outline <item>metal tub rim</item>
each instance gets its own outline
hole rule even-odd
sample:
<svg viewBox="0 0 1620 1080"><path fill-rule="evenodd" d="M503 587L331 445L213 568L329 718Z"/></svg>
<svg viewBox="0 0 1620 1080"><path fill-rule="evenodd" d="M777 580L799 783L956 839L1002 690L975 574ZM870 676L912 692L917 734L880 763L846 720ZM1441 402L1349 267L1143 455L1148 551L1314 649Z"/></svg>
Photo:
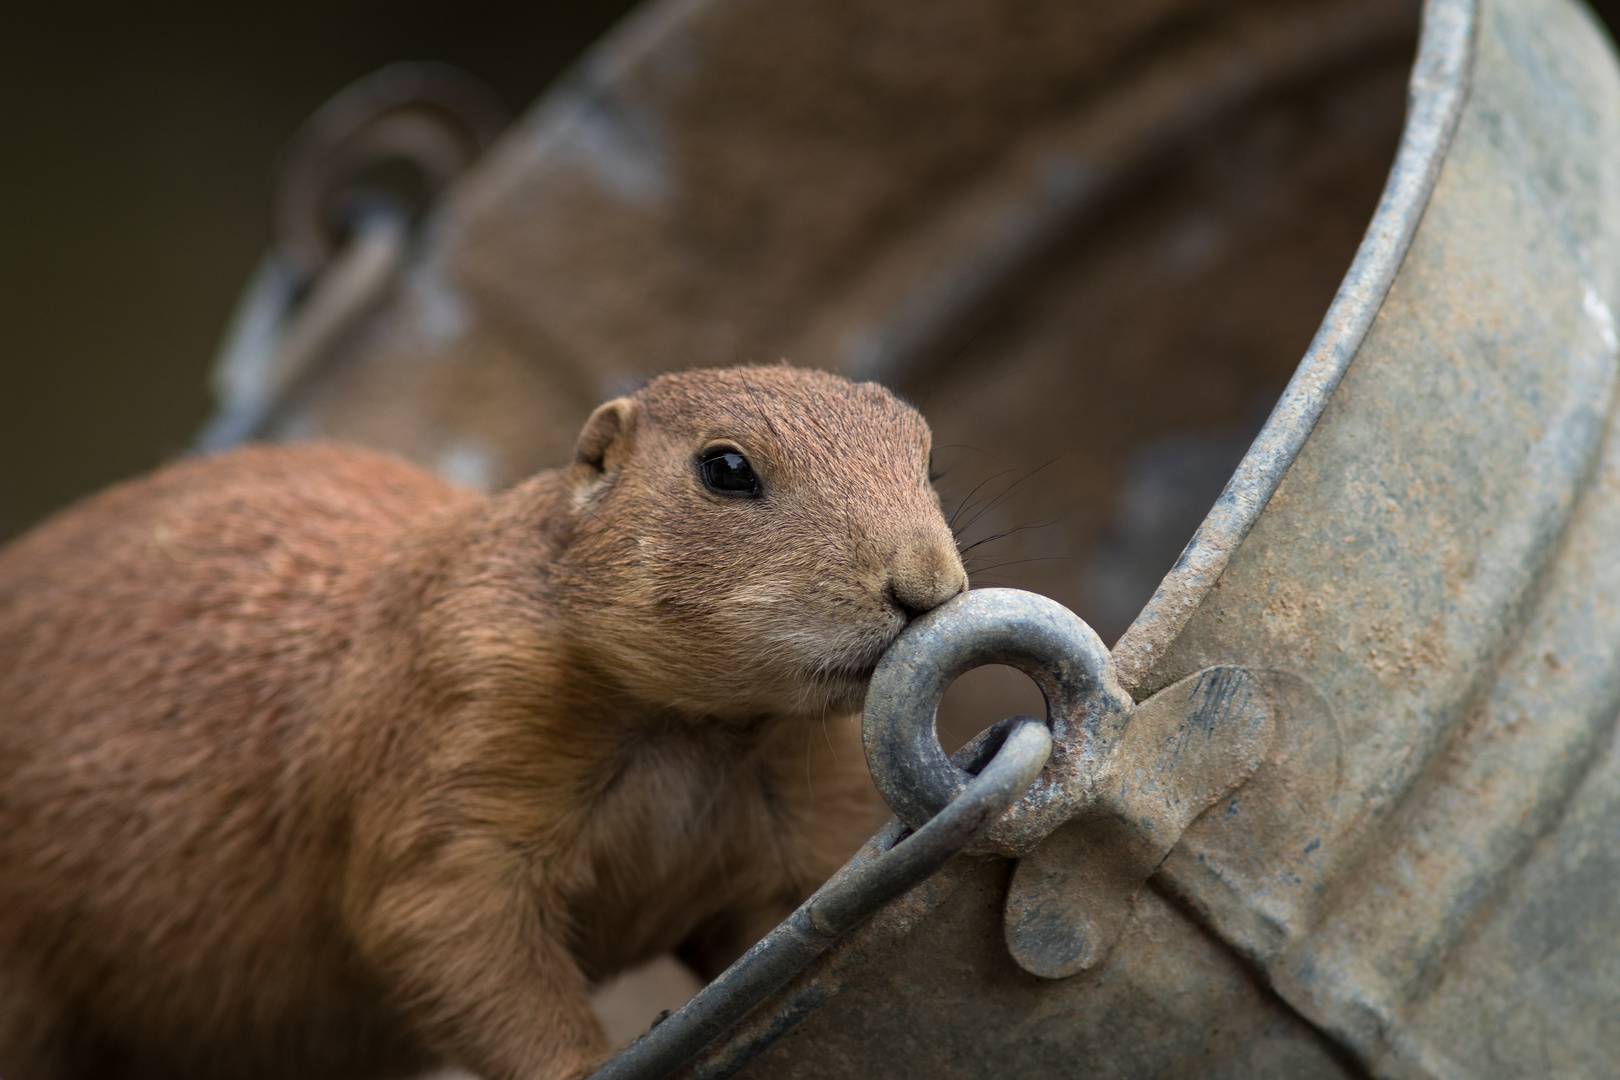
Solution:
<svg viewBox="0 0 1620 1080"><path fill-rule="evenodd" d="M1220 578L1234 552L1251 530L1311 433L1377 317L1426 210L1468 96L1479 16L1479 0L1425 0L1418 48L1409 83L1407 112L1399 146L1384 188L1357 252L1304 356L1256 438L1215 503L1153 595L1111 651L1120 682L1139 700L1171 675L1155 676L1154 667Z"/></svg>

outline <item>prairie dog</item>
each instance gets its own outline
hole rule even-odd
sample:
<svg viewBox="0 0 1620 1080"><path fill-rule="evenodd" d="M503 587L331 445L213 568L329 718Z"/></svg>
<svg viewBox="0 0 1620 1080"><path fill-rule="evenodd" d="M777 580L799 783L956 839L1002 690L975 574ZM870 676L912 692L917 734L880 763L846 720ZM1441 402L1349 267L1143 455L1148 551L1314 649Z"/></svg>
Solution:
<svg viewBox="0 0 1620 1080"><path fill-rule="evenodd" d="M782 366L671 374L595 410L578 439L575 462L486 499L390 458L339 446L257 447L180 463L90 498L0 551L0 1074L7 1080L384 1077L451 1061L492 1080L583 1076L606 1054L586 997L595 981L674 947L712 975L832 871L881 820L853 720L874 663L906 622L968 586L927 472L931 436L921 416L878 386Z"/></svg>

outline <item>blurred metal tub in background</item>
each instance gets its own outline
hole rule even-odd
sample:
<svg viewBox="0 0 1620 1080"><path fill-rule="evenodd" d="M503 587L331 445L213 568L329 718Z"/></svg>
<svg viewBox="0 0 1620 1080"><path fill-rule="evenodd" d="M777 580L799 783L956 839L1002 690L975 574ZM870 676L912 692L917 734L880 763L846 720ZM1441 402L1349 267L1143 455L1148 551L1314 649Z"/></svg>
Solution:
<svg viewBox="0 0 1620 1080"><path fill-rule="evenodd" d="M1131 905L1112 947L1078 975L1041 979L1009 957L1002 918L1014 861L964 858L935 880L925 916L882 915L801 977L840 991L746 1068L746 1076L1608 1076L1620 1051L1620 605L1620 450L1611 439L1620 271L1620 78L1601 30L1569 0L1431 0L1423 14L1406 2L1143 3L662 0L613 33L571 83L543 100L449 191L387 294L325 343L263 425L275 437L341 437L395 450L467 482L492 487L566 459L578 424L596 401L666 368L786 359L885 381L917 401L934 426L944 492L969 544L989 536L978 582L1018 585L1062 600L1113 641L1114 670L1139 701L1217 664L1252 671L1276 719L1272 751L1247 783L1191 824ZM1022 705L1018 686L993 673L966 678L942 716L953 742ZM707 1075L745 1063L717 1045ZM1058 861L1062 830L1030 858Z"/></svg>

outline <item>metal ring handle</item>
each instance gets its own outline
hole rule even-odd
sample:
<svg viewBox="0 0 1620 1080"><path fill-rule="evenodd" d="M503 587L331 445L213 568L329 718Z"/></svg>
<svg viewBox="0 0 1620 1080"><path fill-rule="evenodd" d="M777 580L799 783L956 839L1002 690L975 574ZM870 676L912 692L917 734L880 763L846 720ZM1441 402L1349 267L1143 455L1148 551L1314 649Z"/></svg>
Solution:
<svg viewBox="0 0 1620 1080"><path fill-rule="evenodd" d="M953 764L940 745L935 724L937 706L950 682L967 671L987 664L1005 664L1027 673L1044 695L1054 744L1051 760L1029 790L972 849L1020 855L1072 815L1090 795L1101 759L1123 729L1132 704L1114 676L1106 647L1088 625L1062 605L1043 596L1015 589L983 589L964 593L914 621L889 648L876 669L867 694L862 734L868 763L877 786L891 808L906 823L917 828L965 790L973 775Z"/></svg>

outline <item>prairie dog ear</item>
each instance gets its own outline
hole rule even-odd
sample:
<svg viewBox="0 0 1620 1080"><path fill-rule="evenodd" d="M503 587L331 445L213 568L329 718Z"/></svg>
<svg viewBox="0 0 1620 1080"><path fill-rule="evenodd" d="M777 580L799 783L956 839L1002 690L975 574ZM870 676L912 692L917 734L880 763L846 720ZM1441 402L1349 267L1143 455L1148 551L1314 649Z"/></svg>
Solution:
<svg viewBox="0 0 1620 1080"><path fill-rule="evenodd" d="M608 401L597 408L587 420L576 443L575 460L601 473L618 467L633 450L636 414L634 405L628 397L622 397Z"/></svg>

